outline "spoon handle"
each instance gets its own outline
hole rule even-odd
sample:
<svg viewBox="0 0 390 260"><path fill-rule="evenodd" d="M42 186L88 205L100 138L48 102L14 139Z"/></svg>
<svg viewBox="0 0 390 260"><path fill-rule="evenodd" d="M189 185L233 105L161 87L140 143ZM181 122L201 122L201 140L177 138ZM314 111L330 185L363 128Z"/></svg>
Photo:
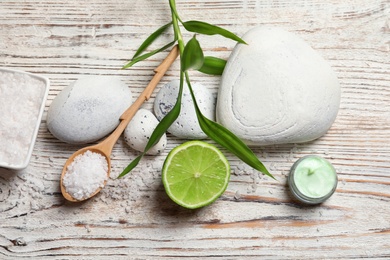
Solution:
<svg viewBox="0 0 390 260"><path fill-rule="evenodd" d="M158 84L161 79L174 61L175 61L179 54L178 46L176 45L162 62L155 70L155 75L136 100L120 117L121 122L113 132L99 145L101 150L105 152L106 154L110 154L114 145L129 123L135 114L144 102L150 98L155 88Z"/></svg>
<svg viewBox="0 0 390 260"><path fill-rule="evenodd" d="M171 65L175 60L177 57L179 53L178 46L176 45L162 62L154 71L156 73L149 83L148 85L140 95L133 105L128 108L121 116L120 119L123 121L127 122L126 126L128 123L137 111L144 101L148 100L152 94L155 88Z"/></svg>

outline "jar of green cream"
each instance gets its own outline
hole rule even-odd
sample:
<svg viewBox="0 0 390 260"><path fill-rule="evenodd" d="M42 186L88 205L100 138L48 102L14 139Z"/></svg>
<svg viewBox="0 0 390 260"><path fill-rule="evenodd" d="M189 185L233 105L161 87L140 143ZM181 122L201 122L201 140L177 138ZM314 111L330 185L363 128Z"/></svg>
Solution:
<svg viewBox="0 0 390 260"><path fill-rule="evenodd" d="M288 183L291 193L297 200L306 204L318 204L323 202L331 196L336 189L338 181L337 174L331 163L319 156L309 155L302 158L295 162L290 171L288 178Z"/></svg>

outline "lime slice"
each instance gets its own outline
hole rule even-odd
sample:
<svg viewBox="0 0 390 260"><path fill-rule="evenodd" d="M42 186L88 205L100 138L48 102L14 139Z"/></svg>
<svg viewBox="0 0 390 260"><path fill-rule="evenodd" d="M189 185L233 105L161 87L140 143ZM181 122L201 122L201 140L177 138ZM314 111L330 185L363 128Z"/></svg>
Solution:
<svg viewBox="0 0 390 260"><path fill-rule="evenodd" d="M230 176L230 166L226 158L218 148L211 144L201 141L189 141L178 146L169 153L164 163L162 171L162 179L167 195L176 203L186 208L194 209L208 205L215 201L226 190Z"/></svg>

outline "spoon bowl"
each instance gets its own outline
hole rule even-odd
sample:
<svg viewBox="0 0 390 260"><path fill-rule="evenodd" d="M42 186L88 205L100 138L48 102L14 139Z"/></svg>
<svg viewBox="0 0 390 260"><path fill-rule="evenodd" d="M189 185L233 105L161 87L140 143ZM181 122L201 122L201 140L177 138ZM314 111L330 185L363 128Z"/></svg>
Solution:
<svg viewBox="0 0 390 260"><path fill-rule="evenodd" d="M144 102L149 99L155 88L161 79L179 54L178 46L175 46L159 66L154 71L156 73L148 85L133 104L121 115L119 124L115 130L104 140L98 144L86 147L79 150L72 154L65 163L60 179L60 187L63 197L67 200L73 202L78 202L83 201L92 197L99 193L106 184L108 179L110 176L111 160L110 160L112 149L120 136L123 132L130 121ZM64 177L67 171L68 166L73 162L76 156L83 154L88 151L98 153L105 157L108 165L107 178L101 187L100 187L88 197L81 199L74 198L66 189L63 182Z"/></svg>
<svg viewBox="0 0 390 260"><path fill-rule="evenodd" d="M103 186L105 186L109 177L110 177L110 171L111 165L110 154L107 154L101 149L99 144L83 148L77 151L69 157L65 164L61 174L60 183L61 192L66 200L73 202L79 202L87 199L94 196L101 191L102 187L100 187L87 198L80 200L75 198L70 194L67 192L63 182L64 177L67 171L68 166L71 164L78 155L81 155L88 151L95 152L93 153L98 153L105 157L108 166L107 175L107 179L104 181Z"/></svg>

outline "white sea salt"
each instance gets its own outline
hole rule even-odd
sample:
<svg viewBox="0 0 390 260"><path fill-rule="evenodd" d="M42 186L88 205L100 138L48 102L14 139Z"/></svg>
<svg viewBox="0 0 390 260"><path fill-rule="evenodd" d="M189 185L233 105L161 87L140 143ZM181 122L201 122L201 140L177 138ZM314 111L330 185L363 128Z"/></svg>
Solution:
<svg viewBox="0 0 390 260"><path fill-rule="evenodd" d="M28 74L9 71L0 71L0 164L14 166L22 165L26 161L33 138L34 133L38 123L37 121L39 116L42 100L45 94L45 82Z"/></svg>
<svg viewBox="0 0 390 260"><path fill-rule="evenodd" d="M63 184L67 192L74 198L78 200L82 200L87 198L91 196L98 188L103 187L105 182L108 178L108 163L106 159L103 155L88 150L88 151L75 157L73 162L69 165L63 179Z"/></svg>

